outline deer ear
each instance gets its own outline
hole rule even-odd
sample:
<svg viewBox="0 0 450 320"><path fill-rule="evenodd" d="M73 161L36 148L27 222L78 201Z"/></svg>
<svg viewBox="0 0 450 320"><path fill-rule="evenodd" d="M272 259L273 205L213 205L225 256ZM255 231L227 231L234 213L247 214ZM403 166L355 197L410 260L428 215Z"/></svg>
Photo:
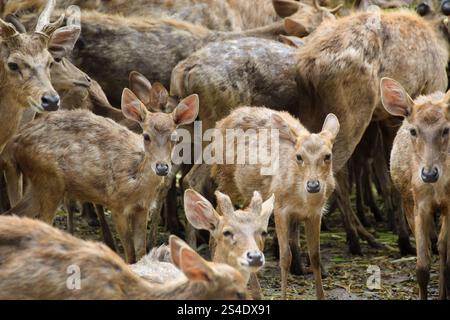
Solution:
<svg viewBox="0 0 450 320"><path fill-rule="evenodd" d="M193 94L183 99L178 105L173 112L173 116L174 120L177 125L183 125L192 123L197 117L199 110L199 98L197 94Z"/></svg>
<svg viewBox="0 0 450 320"><path fill-rule="evenodd" d="M401 85L401 84L394 80L389 78L382 78L380 83L381 93L381 97L382 103L387 112L395 116L408 117L411 113L414 102L405 90Z"/></svg>
<svg viewBox="0 0 450 320"><path fill-rule="evenodd" d="M340 128L340 124L338 118L333 113L329 113L331 114L328 114L324 122L321 133L325 133L329 135L331 140L334 141L336 138L339 132Z"/></svg>
<svg viewBox="0 0 450 320"><path fill-rule="evenodd" d="M284 21L284 28L286 32L289 36L303 37L308 35L309 33L306 27L298 20L291 18L285 18Z"/></svg>
<svg viewBox="0 0 450 320"><path fill-rule="evenodd" d="M275 11L279 17L284 18L290 16L294 14L299 10L299 3L291 0L272 0L272 3Z"/></svg>
<svg viewBox="0 0 450 320"><path fill-rule="evenodd" d="M232 202L229 196L217 190L215 193L215 195L217 199L217 203L220 210L223 215L232 215L234 212L234 207Z"/></svg>
<svg viewBox="0 0 450 320"><path fill-rule="evenodd" d="M201 195L192 189L185 190L184 199L184 205L186 217L191 224L197 229L207 230L213 232L217 227L219 223L221 218L214 209L210 202Z"/></svg>
<svg viewBox="0 0 450 320"><path fill-rule="evenodd" d="M56 30L52 35L48 45L48 49L49 51L55 59L61 59L68 56L72 51L74 47L76 42L78 39L81 32L80 26L74 25L63 27Z"/></svg>
<svg viewBox="0 0 450 320"><path fill-rule="evenodd" d="M145 106L149 105L150 101L150 92L152 88L152 86L150 82L145 76L140 73L136 71L132 71L129 75L129 85L131 90L141 101Z"/></svg>
<svg viewBox="0 0 450 320"><path fill-rule="evenodd" d="M295 48L299 48L303 46L304 46L305 42L300 38L299 37L291 36L279 35L279 41L287 45Z"/></svg>
<svg viewBox="0 0 450 320"><path fill-rule="evenodd" d="M198 254L189 247L181 248L180 259L180 268L187 278L192 281L210 281L213 279L214 273L213 271L206 261Z"/></svg>
<svg viewBox="0 0 450 320"><path fill-rule="evenodd" d="M262 198L260 192L256 191L254 191L253 196L250 203L249 208L250 206L251 210L257 214L260 214L262 210Z"/></svg>
<svg viewBox="0 0 450 320"><path fill-rule="evenodd" d="M181 253L181 249L188 246L185 242L178 237L172 234L169 238L169 242L171 258L172 261L175 266L180 269L180 262L181 258L180 257Z"/></svg>
<svg viewBox="0 0 450 320"><path fill-rule="evenodd" d="M160 83L156 82L157 83L154 83L150 91L150 100L148 104L148 107L155 111L160 112L162 112L164 107L167 103L169 95L169 94L165 87Z"/></svg>
<svg viewBox="0 0 450 320"><path fill-rule="evenodd" d="M273 124L273 128L279 130L279 137L296 145L297 139L290 127L286 122L279 114L275 113L274 112L271 116L271 120Z"/></svg>
<svg viewBox="0 0 450 320"><path fill-rule="evenodd" d="M125 117L136 122L140 123L144 122L149 112L147 111L145 107L132 91L125 87L122 94L121 106L122 112Z"/></svg>
<svg viewBox="0 0 450 320"><path fill-rule="evenodd" d="M260 218L265 229L267 229L269 222L269 220L273 212L274 208L275 199L275 195L273 193L272 196L270 198L263 202L262 207Z"/></svg>

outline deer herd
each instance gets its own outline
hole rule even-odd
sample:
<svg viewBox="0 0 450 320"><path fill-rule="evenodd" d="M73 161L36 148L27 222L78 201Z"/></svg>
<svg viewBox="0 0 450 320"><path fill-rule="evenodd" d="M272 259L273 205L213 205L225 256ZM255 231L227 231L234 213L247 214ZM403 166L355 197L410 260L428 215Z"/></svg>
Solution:
<svg viewBox="0 0 450 320"><path fill-rule="evenodd" d="M426 299L434 244L439 254L439 299L450 299L450 98L447 73L450 50L450 1L355 1L351 9L343 7L343 1L321 0L2 0L0 26L0 187L0 299L262 299L263 295L257 274L265 264L264 246L270 224L274 223L279 255L281 298L287 299L289 270L301 271L299 236L302 221L318 300L327 298L323 288L320 237L323 212L334 204L340 209L350 253L361 254L360 238L373 246L382 246L366 229L364 210L373 197L369 186L376 175L393 230L397 233L401 253L417 252L416 273L420 299ZM210 146L219 154L232 159L231 163L205 163L192 152L190 163L175 163L172 158L180 130L194 134L196 121L201 121L202 131L213 129L222 135L231 130L273 133L279 144L251 140L222 144L216 138ZM80 207L86 217L99 220L105 244L75 238L74 213ZM263 175L263 163L240 163L238 154L251 154L255 146L267 153L278 155L276 172ZM210 263L195 251L202 230L209 231ZM168 245L157 247L161 214L170 233L185 236L186 242L171 234ZM51 226L61 205L67 213L68 233ZM77 266L81 275L78 289L68 287L68 267ZM108 209L123 249L122 259L104 214ZM350 196L353 180L357 187L357 213L351 207ZM177 215L177 190L182 193L183 218ZM410 245L408 225L415 240L415 249ZM180 141L190 150L196 148L192 142Z"/></svg>

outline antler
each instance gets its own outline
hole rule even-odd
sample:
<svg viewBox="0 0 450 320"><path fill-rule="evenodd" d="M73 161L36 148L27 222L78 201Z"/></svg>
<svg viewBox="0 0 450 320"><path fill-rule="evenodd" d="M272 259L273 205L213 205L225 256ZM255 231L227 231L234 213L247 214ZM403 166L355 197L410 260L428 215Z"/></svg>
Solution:
<svg viewBox="0 0 450 320"><path fill-rule="evenodd" d="M39 17L38 20L36 27L35 32L36 33L43 35L48 38L51 36L54 31L60 27L64 19L64 14L61 15L56 21L52 23L50 22L50 18L55 6L55 0L48 0L48 1L43 11Z"/></svg>
<svg viewBox="0 0 450 320"><path fill-rule="evenodd" d="M6 39L7 38L11 38L16 36L20 34L19 33L16 29L13 24L3 21L5 20L0 19L0 28L2 37Z"/></svg>
<svg viewBox="0 0 450 320"><path fill-rule="evenodd" d="M339 5L332 9L329 9L320 5L319 0L314 0L313 5L314 3L314 7L318 10L326 11L333 14L339 11L343 6L343 4L339 4Z"/></svg>
<svg viewBox="0 0 450 320"><path fill-rule="evenodd" d="M81 24L81 12L79 7L75 5L72 5L68 7L66 11L67 19L67 23L66 21L67 26L80 26Z"/></svg>

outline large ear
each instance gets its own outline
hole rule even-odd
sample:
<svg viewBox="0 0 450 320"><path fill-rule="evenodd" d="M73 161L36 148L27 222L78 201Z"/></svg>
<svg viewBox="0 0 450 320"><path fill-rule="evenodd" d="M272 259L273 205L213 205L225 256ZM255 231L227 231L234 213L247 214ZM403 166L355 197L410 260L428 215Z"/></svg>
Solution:
<svg viewBox="0 0 450 320"><path fill-rule="evenodd" d="M140 123L144 122L149 113L145 107L132 91L127 88L123 89L121 107L123 113L125 117L136 122Z"/></svg>
<svg viewBox="0 0 450 320"><path fill-rule="evenodd" d="M329 113L331 114L328 114L324 122L321 133L325 133L329 135L331 140L334 141L339 132L340 126L338 118L333 113Z"/></svg>
<svg viewBox="0 0 450 320"><path fill-rule="evenodd" d="M162 112L164 107L167 103L169 96L169 94L167 90L161 83L157 82L155 83L154 83L150 91L150 100L147 106L153 110L155 111Z"/></svg>
<svg viewBox="0 0 450 320"><path fill-rule="evenodd" d="M272 0L272 3L274 8L277 15L283 18L290 16L294 14L299 10L299 3L291 0Z"/></svg>
<svg viewBox="0 0 450 320"><path fill-rule="evenodd" d="M217 227L219 223L221 218L218 214L214 209L210 202L201 195L192 189L185 190L184 199L184 205L186 217L191 224L197 229L207 230L213 232Z"/></svg>
<svg viewBox="0 0 450 320"><path fill-rule="evenodd" d="M254 213L259 214L261 213L262 209L262 198L260 192L256 191L255 190L249 206Z"/></svg>
<svg viewBox="0 0 450 320"><path fill-rule="evenodd" d="M292 18L285 18L284 21L284 28L286 32L289 36L303 37L308 35L309 33L307 29L302 22L296 19Z"/></svg>
<svg viewBox="0 0 450 320"><path fill-rule="evenodd" d="M275 195L273 193L272 196L270 198L263 202L262 207L260 218L265 228L266 229L267 229L270 217L272 215L274 208L275 199Z"/></svg>
<svg viewBox="0 0 450 320"><path fill-rule="evenodd" d="M395 116L408 117L411 113L414 103L412 99L401 85L401 84L394 80L390 78L382 78L380 83L381 91L381 97L382 103L387 112Z"/></svg>
<svg viewBox="0 0 450 320"><path fill-rule="evenodd" d="M61 59L68 56L72 51L80 35L81 31L81 13L79 7L72 5L67 8L67 26L58 29L54 31L49 41L48 48L53 57L57 60Z"/></svg>
<svg viewBox="0 0 450 320"><path fill-rule="evenodd" d="M129 85L132 92L140 99L143 104L147 106L150 102L150 93L152 86L150 82L145 76L140 73L136 71L131 71L129 75Z"/></svg>
<svg viewBox="0 0 450 320"><path fill-rule="evenodd" d="M183 240L178 237L174 235L170 235L169 239L169 243L171 258L172 261L175 266L180 269L180 261L181 249L188 246Z"/></svg>
<svg viewBox="0 0 450 320"><path fill-rule="evenodd" d="M81 31L81 28L77 26L67 26L58 29L53 33L48 45L48 50L56 60L61 59L68 56L72 51L79 36Z"/></svg>
<svg viewBox="0 0 450 320"><path fill-rule="evenodd" d="M190 248L186 247L181 249L180 258L180 268L187 278L192 281L212 281L214 274L214 272L205 260L198 254Z"/></svg>
<svg viewBox="0 0 450 320"><path fill-rule="evenodd" d="M220 210L223 215L227 215L229 216L233 214L234 212L234 207L232 202L229 196L217 190L215 193L217 199L217 203Z"/></svg>
<svg viewBox="0 0 450 320"><path fill-rule="evenodd" d="M297 139L294 133L290 127L286 122L279 114L275 113L274 112L271 116L271 120L273 125L273 128L279 130L279 135L280 139L283 139L290 142L294 144L296 144Z"/></svg>
<svg viewBox="0 0 450 320"><path fill-rule="evenodd" d="M197 94L192 94L181 101L172 113L174 121L178 125L183 125L192 123L197 117L199 110L199 98Z"/></svg>
<svg viewBox="0 0 450 320"><path fill-rule="evenodd" d="M299 48L303 46L304 46L305 42L300 38L295 36L291 36L279 35L279 41L287 45L295 48Z"/></svg>

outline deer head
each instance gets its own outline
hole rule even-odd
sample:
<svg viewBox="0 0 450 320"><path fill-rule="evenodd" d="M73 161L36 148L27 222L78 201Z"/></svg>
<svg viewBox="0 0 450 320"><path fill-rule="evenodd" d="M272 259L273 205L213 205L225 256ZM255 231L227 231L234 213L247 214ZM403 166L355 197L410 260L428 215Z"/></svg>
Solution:
<svg viewBox="0 0 450 320"><path fill-rule="evenodd" d="M216 211L208 200L194 190L190 189L185 192L184 199L185 213L188 220L196 229L208 230L215 241L216 246L214 254L214 261L223 262L232 266L239 270L248 278L251 272L256 272L264 265L265 261L263 252L265 236L267 235L267 230L269 219L272 213L274 204L274 196L263 202L259 192L255 192L249 206L243 210L235 210L230 198L226 195L218 191L216 193L220 214Z"/></svg>
<svg viewBox="0 0 450 320"><path fill-rule="evenodd" d="M295 159L289 160L296 164L292 167L294 171L292 174L300 178L308 195L322 195L326 193L327 180L333 176L332 165L332 149L340 127L337 117L333 114L328 114L324 122L321 132L316 134L305 130L296 134L285 120L279 115L275 113L272 116L273 127L279 130L280 139L292 144L295 149Z"/></svg>
<svg viewBox="0 0 450 320"><path fill-rule="evenodd" d="M151 162L151 166L155 173L160 176L165 176L170 172L171 166L171 153L174 145L172 137L177 127L191 123L197 118L199 107L199 100L198 95L194 94L187 97L180 101L171 113L165 113L156 108L148 110L143 102L137 96L134 92L129 89L124 89L122 96L122 113L129 119L138 122L143 130L143 137L144 147ZM142 82L139 86L145 86L150 93L156 97L160 97L160 91L154 93L151 84L145 79L146 83ZM134 84L135 89L142 98L141 90L137 90ZM158 105L161 100L155 99Z"/></svg>
<svg viewBox="0 0 450 320"><path fill-rule="evenodd" d="M4 88L8 88L8 93L15 94L15 100L19 107L30 107L35 108L37 112L58 110L60 103L60 98L50 82L50 70L55 60L64 57L72 48L80 33L79 23L60 28L64 15L51 24L50 17L55 4L55 0L49 0L45 8L39 17L35 31L28 33L20 33L13 24L0 19L0 29L2 40L0 44L0 53L2 61L0 68L0 75ZM76 11L76 6L71 9Z"/></svg>
<svg viewBox="0 0 450 320"><path fill-rule="evenodd" d="M384 108L392 115L405 118L403 128L408 132L414 152L413 157L414 161L417 165L418 175L423 183L436 183L444 173L446 166L447 157L450 150L449 139L450 117L449 103L450 101L450 91L446 93L436 93L431 95L418 97L415 101L411 98L401 84L394 80L389 78L383 78L381 81L381 95Z"/></svg>

